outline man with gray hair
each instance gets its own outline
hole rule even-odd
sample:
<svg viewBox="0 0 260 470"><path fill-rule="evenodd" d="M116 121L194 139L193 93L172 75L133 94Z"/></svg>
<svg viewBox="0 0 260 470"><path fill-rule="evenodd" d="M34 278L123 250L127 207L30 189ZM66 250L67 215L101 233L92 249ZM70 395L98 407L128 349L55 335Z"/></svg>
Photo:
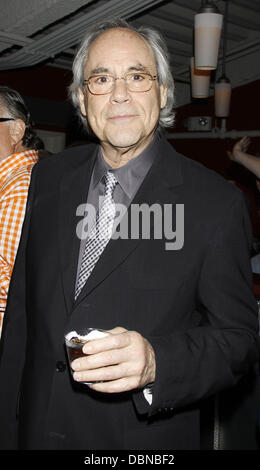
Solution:
<svg viewBox="0 0 260 470"><path fill-rule="evenodd" d="M249 256L250 226L241 194L216 174L175 152L163 135L162 128L172 125L174 88L164 42L158 33L148 28L137 29L122 20L113 20L94 27L85 37L74 61L74 80L71 86L72 99L84 124L99 139L99 144L73 148L39 163L33 172L28 207L3 329L4 338L0 361L1 447L21 449L200 449L199 414L200 402L206 397L235 384L259 358L257 313L251 285ZM131 237L131 207L146 204L150 207L156 203L173 219L179 207L185 208L184 241L166 250L166 233L159 238L153 234L158 222L155 216L150 226L150 238ZM78 334L86 327L105 330L105 335L85 344L76 359L68 363L63 338L68 332L75 345L82 339ZM118 205L126 209L116 225ZM128 226L128 237L120 237L120 228ZM78 231L79 213L87 220ZM87 216L87 209L95 209L92 223ZM176 217L176 237L183 218ZM79 211L83 204L87 205L86 213Z"/></svg>

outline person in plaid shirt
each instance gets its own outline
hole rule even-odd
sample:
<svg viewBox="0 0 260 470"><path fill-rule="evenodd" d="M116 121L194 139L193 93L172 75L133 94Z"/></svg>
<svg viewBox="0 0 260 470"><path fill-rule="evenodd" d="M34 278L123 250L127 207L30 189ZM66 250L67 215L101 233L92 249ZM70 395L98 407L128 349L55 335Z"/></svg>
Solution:
<svg viewBox="0 0 260 470"><path fill-rule="evenodd" d="M21 96L17 91L5 86L0 86L0 335L1 335L3 319L7 300L9 285L19 243L25 211L28 191L30 180L32 167L38 161L38 149L40 141L31 126L30 114Z"/></svg>

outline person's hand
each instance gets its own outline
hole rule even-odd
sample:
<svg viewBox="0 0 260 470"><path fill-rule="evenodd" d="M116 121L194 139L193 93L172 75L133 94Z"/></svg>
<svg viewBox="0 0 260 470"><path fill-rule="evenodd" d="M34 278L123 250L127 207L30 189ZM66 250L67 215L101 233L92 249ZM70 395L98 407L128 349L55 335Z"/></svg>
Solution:
<svg viewBox="0 0 260 470"><path fill-rule="evenodd" d="M154 382L156 368L154 351L150 343L136 331L130 331L121 327L117 327L108 331L109 335L103 338L97 339L90 341L84 345L83 351L86 356L75 360L71 363L71 368L75 371L73 375L74 380L81 382L94 382L105 381L102 383L96 383L90 386L94 390L107 393L117 393L145 387L149 383Z"/></svg>
<svg viewBox="0 0 260 470"><path fill-rule="evenodd" d="M249 137L245 136L237 142L236 143L233 147L232 152L228 151L227 150L227 154L231 160L236 162L240 162L241 153L246 153L248 148L250 144L250 140Z"/></svg>

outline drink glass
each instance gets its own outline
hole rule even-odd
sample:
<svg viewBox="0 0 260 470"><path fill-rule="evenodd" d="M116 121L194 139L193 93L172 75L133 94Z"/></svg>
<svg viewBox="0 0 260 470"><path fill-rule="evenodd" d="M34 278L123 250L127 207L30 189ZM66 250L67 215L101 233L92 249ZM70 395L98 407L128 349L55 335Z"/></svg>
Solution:
<svg viewBox="0 0 260 470"><path fill-rule="evenodd" d="M101 338L109 335L109 333L104 330L95 328L86 328L79 331L72 331L68 332L65 336L65 343L68 357L70 365L76 358L87 356L82 351L83 346L89 341ZM82 382L86 385L90 385L94 382ZM72 375L74 371L71 368Z"/></svg>

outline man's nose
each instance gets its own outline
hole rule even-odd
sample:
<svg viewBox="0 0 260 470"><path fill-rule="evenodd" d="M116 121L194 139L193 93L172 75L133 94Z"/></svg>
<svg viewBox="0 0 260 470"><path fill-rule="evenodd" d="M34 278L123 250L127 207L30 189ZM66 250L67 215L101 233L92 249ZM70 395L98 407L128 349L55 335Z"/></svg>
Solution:
<svg viewBox="0 0 260 470"><path fill-rule="evenodd" d="M130 95L128 89L126 81L124 78L117 78L114 83L114 85L113 89L111 93L111 101L114 102L124 102L129 100L130 99Z"/></svg>

